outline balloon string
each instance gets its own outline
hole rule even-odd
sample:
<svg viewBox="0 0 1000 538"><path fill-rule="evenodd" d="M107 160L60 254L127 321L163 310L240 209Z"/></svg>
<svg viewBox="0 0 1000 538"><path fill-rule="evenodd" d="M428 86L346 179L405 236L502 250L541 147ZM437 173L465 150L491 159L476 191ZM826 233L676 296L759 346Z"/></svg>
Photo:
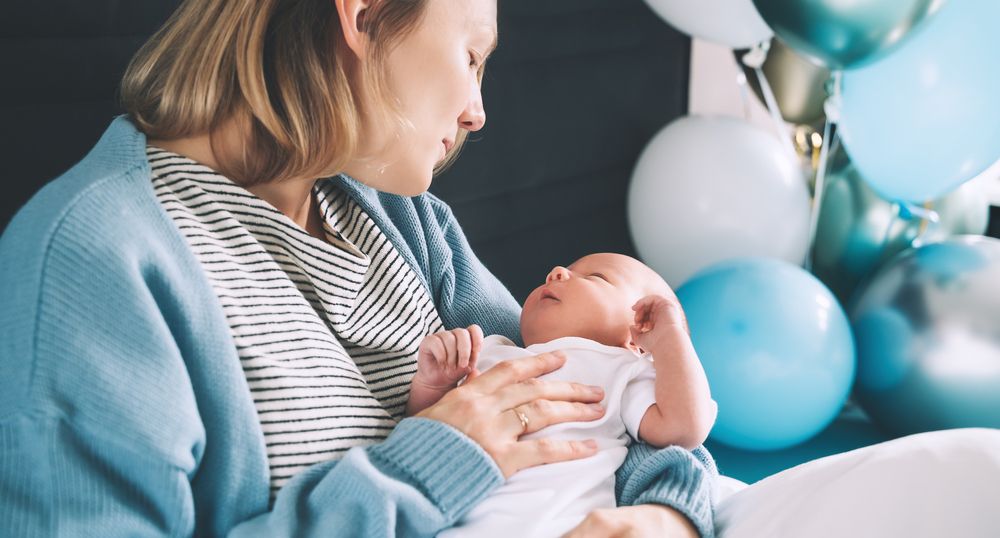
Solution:
<svg viewBox="0 0 1000 538"><path fill-rule="evenodd" d="M813 249L814 250L819 217L825 192L825 182L831 143L831 134L832 126L839 120L840 106L841 71L834 71L832 79L832 92L824 104L824 110L826 117L821 145L819 163L817 169L812 202L808 235L809 241L804 269L811 271L812 267Z"/></svg>
<svg viewBox="0 0 1000 538"><path fill-rule="evenodd" d="M761 68L757 66L754 70L756 75L766 102L769 111L776 128L779 137L785 147L785 150L790 154L792 158L796 158L796 153L791 139L788 135L783 118L781 116L775 97L767 80Z"/></svg>
<svg viewBox="0 0 1000 538"><path fill-rule="evenodd" d="M772 89L762 69L762 65L766 59L770 44L768 40L755 45L742 59L744 65L752 68L757 79L768 110L774 123L778 136L786 150L793 159L797 158L793 143L787 132L782 116Z"/></svg>
<svg viewBox="0 0 1000 538"><path fill-rule="evenodd" d="M828 117L824 125L824 132L821 145L819 162L816 173L814 192L811 207L808 236L809 240L804 268L808 271L812 270L813 249L815 248L815 243L820 210L822 206L822 201L825 188L825 179L828 162L831 126L833 122Z"/></svg>
<svg viewBox="0 0 1000 538"><path fill-rule="evenodd" d="M748 88L748 82L746 77L742 70L737 75L737 84L740 91L741 103L742 103L744 119L748 122L752 120L750 90Z"/></svg>
<svg viewBox="0 0 1000 538"><path fill-rule="evenodd" d="M924 238L931 232L936 231L940 224L940 216L938 212L933 209L933 202L926 202L922 205L918 205L904 201L900 201L895 204L897 208L897 215L904 220L913 220L915 217L921 219L919 230L917 234L910 242L910 246L916 247L923 244Z"/></svg>

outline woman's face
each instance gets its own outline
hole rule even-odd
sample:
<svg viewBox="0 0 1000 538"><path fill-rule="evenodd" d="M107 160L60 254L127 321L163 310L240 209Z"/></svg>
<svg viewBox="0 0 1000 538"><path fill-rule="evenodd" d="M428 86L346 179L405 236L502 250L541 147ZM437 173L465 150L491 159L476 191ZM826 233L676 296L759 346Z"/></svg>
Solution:
<svg viewBox="0 0 1000 538"><path fill-rule="evenodd" d="M361 134L360 155L345 168L346 173L381 191L408 196L417 195L429 189L435 166L444 159L447 150L453 145L460 130L477 131L485 125L485 115L477 72L496 44L496 0L429 0L424 16L417 28L394 47L387 60L389 90L399 101L398 105L403 117L412 124L412 128L384 125L363 109L365 130Z"/></svg>

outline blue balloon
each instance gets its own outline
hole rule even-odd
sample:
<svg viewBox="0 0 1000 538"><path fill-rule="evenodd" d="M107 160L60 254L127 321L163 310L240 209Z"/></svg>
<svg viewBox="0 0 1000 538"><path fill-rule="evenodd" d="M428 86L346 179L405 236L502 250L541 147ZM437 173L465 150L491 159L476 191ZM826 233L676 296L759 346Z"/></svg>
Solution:
<svg viewBox="0 0 1000 538"><path fill-rule="evenodd" d="M735 447L753 450L776 450L803 442L821 431L835 418L848 397L855 373L855 350L849 323L837 300L821 282L801 268L779 260L763 258L743 258L714 265L695 275L676 291L686 313L694 344L706 372L712 394L719 406L717 421L710 435L712 439Z"/></svg>
<svg viewBox="0 0 1000 538"><path fill-rule="evenodd" d="M1000 20L1000 3L996 0L950 0L897 50L870 65L843 73L840 133L851 159L873 188L887 199L923 202L940 196L979 174L1000 158L1000 48L996 41L996 22Z"/></svg>

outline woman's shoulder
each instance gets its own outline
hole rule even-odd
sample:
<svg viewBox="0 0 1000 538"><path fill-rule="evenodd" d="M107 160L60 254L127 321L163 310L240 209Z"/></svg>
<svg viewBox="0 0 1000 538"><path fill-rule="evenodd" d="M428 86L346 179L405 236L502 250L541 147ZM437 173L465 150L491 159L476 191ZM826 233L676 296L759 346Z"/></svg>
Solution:
<svg viewBox="0 0 1000 538"><path fill-rule="evenodd" d="M91 245L99 245L104 237L121 241L127 236L138 234L151 223L162 219L150 180L148 162L145 157L145 138L125 117L115 119L96 145L84 158L63 174L47 184L17 212L0 239L0 256L28 256L48 250L55 241L86 242Z"/></svg>

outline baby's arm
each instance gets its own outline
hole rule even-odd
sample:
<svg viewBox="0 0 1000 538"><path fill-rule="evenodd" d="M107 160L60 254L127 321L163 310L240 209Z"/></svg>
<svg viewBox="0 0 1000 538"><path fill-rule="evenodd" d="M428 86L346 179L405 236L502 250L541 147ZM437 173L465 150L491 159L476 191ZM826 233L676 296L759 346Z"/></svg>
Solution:
<svg viewBox="0 0 1000 538"><path fill-rule="evenodd" d="M417 371L412 380L406 410L406 416L413 416L437 402L443 395L456 386L458 381L464 377L473 378L479 373L476 365L483 338L482 330L476 325L472 325L465 329L460 328L449 331L442 331L425 337L419 347L417 362Z"/></svg>
<svg viewBox="0 0 1000 538"><path fill-rule="evenodd" d="M657 447L679 445L687 449L693 449L704 442L716 419L717 405L711 398L707 379L689 336L683 313L677 299L651 295L640 300L633 308L636 312L632 335L634 342L645 351L652 353L656 372L655 385L655 404L649 407L640 422L639 433L641 439Z"/></svg>

